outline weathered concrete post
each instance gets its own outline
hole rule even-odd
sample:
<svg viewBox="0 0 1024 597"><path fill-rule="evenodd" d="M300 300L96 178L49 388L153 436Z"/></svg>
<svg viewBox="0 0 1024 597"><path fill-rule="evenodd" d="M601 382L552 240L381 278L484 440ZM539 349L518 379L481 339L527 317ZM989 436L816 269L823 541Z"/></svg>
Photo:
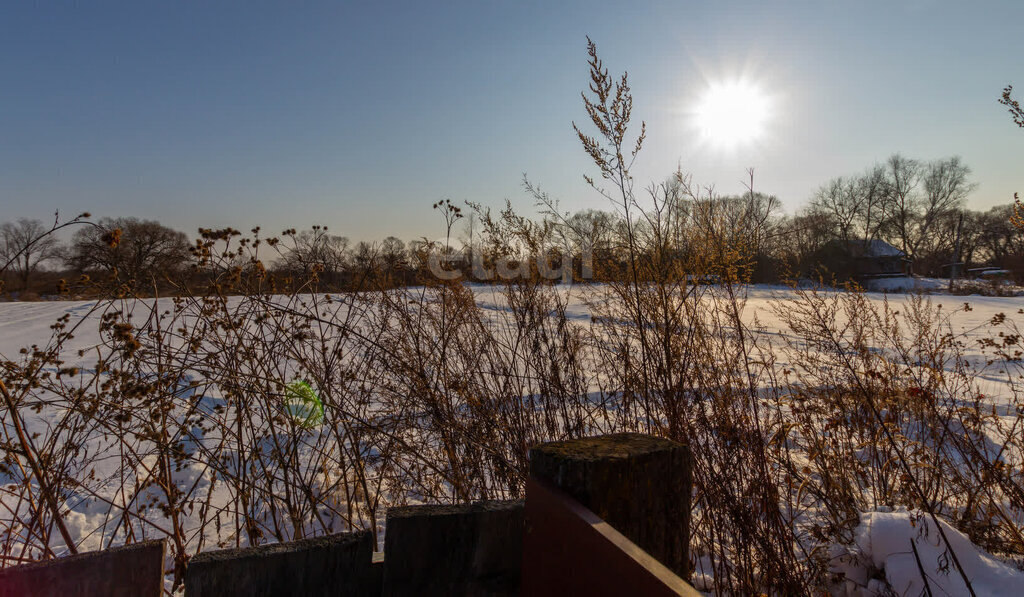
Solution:
<svg viewBox="0 0 1024 597"><path fill-rule="evenodd" d="M530 450L530 476L563 491L683 579L689 578L688 555L692 462L688 446L652 436L626 433L542 444ZM527 533L531 523L527 519Z"/></svg>

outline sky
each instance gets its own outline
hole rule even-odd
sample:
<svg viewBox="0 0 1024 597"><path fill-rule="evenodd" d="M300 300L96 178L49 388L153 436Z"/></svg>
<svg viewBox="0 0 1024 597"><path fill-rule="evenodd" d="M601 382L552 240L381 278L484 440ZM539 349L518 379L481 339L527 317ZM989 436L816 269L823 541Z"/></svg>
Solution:
<svg viewBox="0 0 1024 597"><path fill-rule="evenodd" d="M437 237L444 228L430 205L443 198L500 207L506 199L526 214L535 208L522 186L524 174L569 210L612 207L584 183L583 174L595 174L571 127L586 120L579 93L587 86L586 38L589 34L613 75L627 70L634 97L633 119L647 123L648 140L634 170L638 183L664 181L678 166L698 183L726 194L743 192L748 168L754 168L754 190L777 195L791 214L805 205L815 190L832 177L858 173L895 152L925 160L958 155L973 169L970 207L981 209L1010 202L1015 191L1024 192L1024 135L997 100L1004 86L1015 82L1024 96L1024 48L1019 42L1024 3L909 0L742 2L313 2L58 2L5 2L0 9L0 220L91 214L153 219L193 235L198 227L262 228L271 232L320 224L355 240ZM739 80L769 106L760 136L728 147L712 142L695 113L709 90Z"/></svg>

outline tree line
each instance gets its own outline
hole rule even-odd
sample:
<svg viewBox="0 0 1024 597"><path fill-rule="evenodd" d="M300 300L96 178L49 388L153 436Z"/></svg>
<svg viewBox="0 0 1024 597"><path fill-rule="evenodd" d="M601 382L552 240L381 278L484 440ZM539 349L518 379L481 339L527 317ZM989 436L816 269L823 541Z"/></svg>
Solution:
<svg viewBox="0 0 1024 597"><path fill-rule="evenodd" d="M790 245L789 254L806 270L818 249L832 240L883 240L903 251L912 262L914 273L941 277L949 274L949 265L958 260L967 267L986 265L1015 270L1019 277L1024 264L1024 234L1011 223L1013 203L993 207L985 211L966 209L965 200L976 187L970 180L970 168L957 157L922 162L895 153L883 163L877 164L858 174L834 178L818 189L807 208L788 223ZM960 256L956 255L958 241Z"/></svg>
<svg viewBox="0 0 1024 597"><path fill-rule="evenodd" d="M369 282L399 286L421 282L432 256L444 254L445 267L473 280L491 280L496 260L503 258L517 267L534 259L561 260L572 268L575 279L611 280L624 271L629 236L661 234L660 244L683 260L713 239L723 250L742 252L740 277L753 282L775 282L785 278L828 275L843 277L843 272L828 272L821 253L832 242L884 240L905 253L917 275L946 276L956 258L967 267L991 266L1010 270L1019 281L1024 273L1024 231L1012 224L1014 209L1012 202L983 211L965 208L966 197L975 189L968 166L958 157L922 161L897 154L858 173L834 178L816 190L807 206L794 215L785 215L778 197L751 190L741 195L718 195L711 189L693 189L689 178L679 173L647 191L661 198L660 222L641 219L627 222L630 213L592 209L562 214L556 202L526 182L542 213L536 221L514 215L510 205L496 218L489 209L469 202L470 218L450 202L434 204L445 211L449 237L441 242L422 239L406 242L392 235L379 242L354 242L318 224L301 231L290 229L260 241L258 228L247 242L265 243L267 249L259 265L283 285L315 282L326 288L347 289L364 287ZM0 225L0 258L6 291L53 292L54 288L95 287L109 282L138 292L202 280L202 247L205 238L242 235L235 230L202 230L194 243L183 233L148 219L104 218L94 222L83 221L67 243L60 242L40 220L22 219ZM529 246L495 245L496 239L515 237L516 228L531 227ZM253 267L239 259L238 268Z"/></svg>
<svg viewBox="0 0 1024 597"><path fill-rule="evenodd" d="M660 241L682 258L702 252L709 243L721 246L718 250L740 252L746 279L756 282L775 282L796 277L848 276L849 272L829 271L829 246L849 247L860 242L883 241L906 254L913 274L946 278L954 261L961 275L969 268L988 266L1009 270L1019 282L1024 276L1024 230L1014 224L1015 205L1011 202L982 211L966 208L966 199L977 187L970 179L971 170L958 156L926 161L897 154L856 174L835 177L819 187L804 208L792 215L784 214L778 197L753 191L753 173L746 194L719 196L711 189L695 189L683 173L646 191L660 208L627 226L628 215L623 208L616 212L586 211L558 217L557 203L534 189L534 198L558 221L568 237L567 246L581 256L589 246L599 262L621 263L628 234L670 236Z"/></svg>
<svg viewBox="0 0 1024 597"><path fill-rule="evenodd" d="M4 290L42 292L122 289L134 293L168 290L185 285L202 283L218 272L212 272L204 261L204 249L213 241L241 237L241 233L232 229L213 230L201 229L194 242L184 233L152 220L120 217L100 219L94 222L79 219L77 229L67 243L61 242L50 227L38 220L24 219L0 224L0 269ZM410 246L392 235L380 242L350 242L348 238L330 233L326 226L314 225L308 231L284 230L280 236L258 240L259 228L252 231L257 243L263 243L269 252L258 266L272 272L283 284L306 283L313 278L332 288L352 287L356 279L387 275L392 285L411 283ZM232 267L249 270L256 264L239 253ZM238 240L243 244L253 242L252 237Z"/></svg>

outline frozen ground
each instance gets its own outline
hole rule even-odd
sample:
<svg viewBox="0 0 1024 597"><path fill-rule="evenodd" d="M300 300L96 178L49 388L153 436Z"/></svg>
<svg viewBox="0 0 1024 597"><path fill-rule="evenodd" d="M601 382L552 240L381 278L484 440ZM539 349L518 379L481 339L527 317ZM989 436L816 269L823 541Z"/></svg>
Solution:
<svg viewBox="0 0 1024 597"><path fill-rule="evenodd" d="M869 291L880 292L913 292L917 291L943 293L949 289L949 278L934 278L918 276L899 276L897 277L879 278L866 281L864 285ZM1012 285L1008 282L1000 282L1001 290L1000 294L1015 294L1019 296L1024 294L1024 288ZM954 283L959 286L967 285L974 286L984 286L993 284L991 280L961 279Z"/></svg>
<svg viewBox="0 0 1024 597"><path fill-rule="evenodd" d="M21 349L35 344L44 345L52 334L50 327L61 315L71 316L70 325L79 325L74 339L65 346L69 364L90 365L91 357L78 358L74 355L78 350L93 347L98 343L97 317L94 313L91 321L84 321L96 305L96 301L45 301L41 302L16 302L0 303L0 358L10 359ZM980 339L986 335L985 325L997 314L1015 315L1024 307L1024 297L956 296L937 294L929 296L932 302L953 311L967 304L971 311L957 311L952 317L953 332L964 335L968 340ZM794 300L793 291L784 287L760 285L749 287L745 294L747 300L744 317L750 324L756 321L758 331L768 337L786 334L785 326L773 312L771 305ZM560 288L570 298L567 313L571 319L581 322L589 321L591 314L585 302L586 286ZM506 309L503 297L497 289L482 285L474 285L473 290L479 306L501 312ZM865 295L875 304L888 303L897 307L908 300L907 295L890 292L869 292ZM980 352L975 357L982 359Z"/></svg>

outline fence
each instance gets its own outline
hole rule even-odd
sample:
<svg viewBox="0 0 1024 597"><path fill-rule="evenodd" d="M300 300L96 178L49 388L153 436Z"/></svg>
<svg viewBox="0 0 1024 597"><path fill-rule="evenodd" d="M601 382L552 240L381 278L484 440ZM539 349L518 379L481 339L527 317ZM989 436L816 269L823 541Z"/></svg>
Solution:
<svg viewBox="0 0 1024 597"><path fill-rule="evenodd" d="M698 595L684 580L689 574L688 544L692 461L687 446L640 434L619 434L539 445L530 451L531 466L525 501L492 501L465 505L396 507L388 511L384 554L373 554L373 536L367 531L240 549L204 552L191 559L185 577L185 596L236 595L257 596L376 595L545 595L590 594ZM152 542L0 570L0 597L30 595L128 596L157 597L162 591L164 543Z"/></svg>

